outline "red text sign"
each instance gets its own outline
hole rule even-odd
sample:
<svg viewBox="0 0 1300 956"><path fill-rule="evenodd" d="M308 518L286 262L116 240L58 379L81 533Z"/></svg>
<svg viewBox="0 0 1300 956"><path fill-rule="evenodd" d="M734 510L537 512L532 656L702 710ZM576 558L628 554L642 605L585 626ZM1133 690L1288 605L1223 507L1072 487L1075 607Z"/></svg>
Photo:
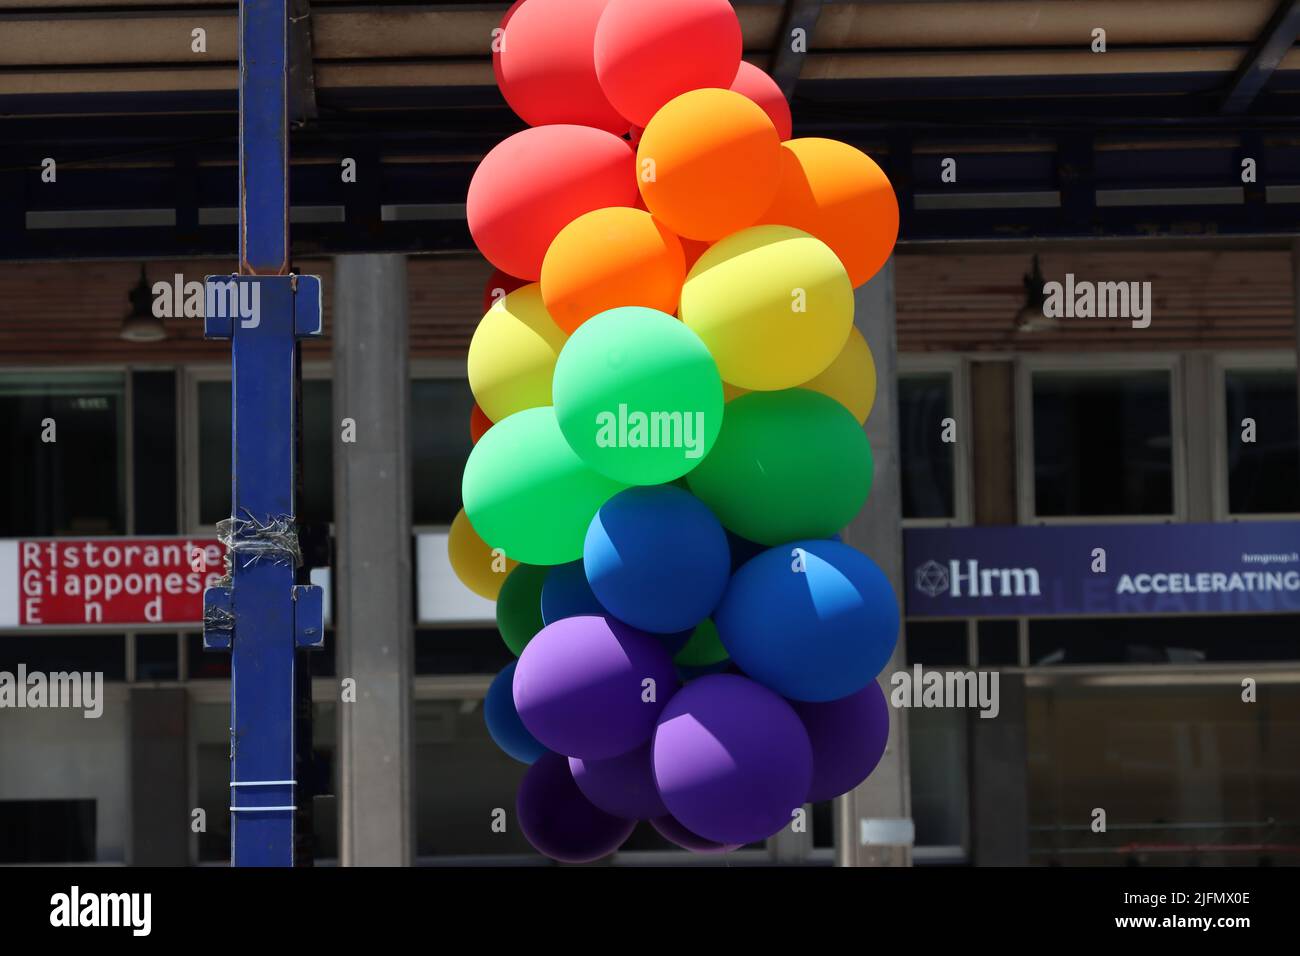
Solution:
<svg viewBox="0 0 1300 956"><path fill-rule="evenodd" d="M224 546L215 540L171 538L106 538L97 539L63 539L17 542L19 626L198 624L202 619L202 596L205 588L217 583L223 575Z"/></svg>

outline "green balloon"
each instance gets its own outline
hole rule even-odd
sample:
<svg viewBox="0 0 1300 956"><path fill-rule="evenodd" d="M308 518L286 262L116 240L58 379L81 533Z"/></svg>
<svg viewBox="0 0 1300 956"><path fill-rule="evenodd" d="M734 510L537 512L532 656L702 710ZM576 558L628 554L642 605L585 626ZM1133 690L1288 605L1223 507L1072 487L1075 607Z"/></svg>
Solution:
<svg viewBox="0 0 1300 956"><path fill-rule="evenodd" d="M514 568L506 578L499 593L496 608L497 627L504 641L514 655L519 656L527 644L544 626L541 610L541 590L550 568L543 566L521 564Z"/></svg>
<svg viewBox="0 0 1300 956"><path fill-rule="evenodd" d="M723 422L724 398L717 366L703 341L678 319L653 309L630 305L606 311L584 322L565 343L555 367L552 391L559 426L572 449L595 470L624 484L647 485L669 482L695 469L713 446Z"/></svg>
<svg viewBox="0 0 1300 956"><path fill-rule="evenodd" d="M588 468L567 444L559 428L553 407L545 406L520 411L495 424L474 446L465 468L462 485L462 498L467 516L476 532L490 548L501 548L507 557L527 564L548 565L566 563L581 558L588 524L602 504L625 486Z"/></svg>
<svg viewBox="0 0 1300 956"><path fill-rule="evenodd" d="M691 491L712 509L722 525L742 537L769 546L806 538L828 537L846 526L862 507L872 484L873 462L866 434L852 413L829 396L805 389L747 393L729 403L717 444L704 462L686 477Z"/></svg>
<svg viewBox="0 0 1300 956"><path fill-rule="evenodd" d="M687 643L674 657L674 663L680 666L695 667L703 667L718 663L728 658L728 653L721 641L716 628L711 618L706 618L696 627Z"/></svg>

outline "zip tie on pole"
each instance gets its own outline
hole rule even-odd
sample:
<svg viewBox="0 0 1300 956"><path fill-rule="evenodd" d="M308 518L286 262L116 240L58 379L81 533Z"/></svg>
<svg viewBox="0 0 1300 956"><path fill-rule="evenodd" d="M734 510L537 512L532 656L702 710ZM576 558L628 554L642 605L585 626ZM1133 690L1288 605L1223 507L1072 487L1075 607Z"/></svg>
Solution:
<svg viewBox="0 0 1300 956"><path fill-rule="evenodd" d="M296 786L296 780L271 780L269 781L233 781L228 785L232 788L243 786Z"/></svg>
<svg viewBox="0 0 1300 956"><path fill-rule="evenodd" d="M228 576L230 572L231 556L235 554L250 555L246 564L254 564L265 558L275 564L290 564L296 568L302 565L302 558L295 521L293 515L281 515L269 516L263 520L250 515L246 518L232 517L217 522L218 539L227 549L226 559Z"/></svg>

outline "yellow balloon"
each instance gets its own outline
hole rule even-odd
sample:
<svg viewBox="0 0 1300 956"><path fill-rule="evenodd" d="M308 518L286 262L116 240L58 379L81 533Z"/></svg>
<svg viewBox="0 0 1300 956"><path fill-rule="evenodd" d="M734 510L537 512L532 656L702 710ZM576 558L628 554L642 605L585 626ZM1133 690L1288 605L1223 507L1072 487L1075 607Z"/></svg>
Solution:
<svg viewBox="0 0 1300 956"><path fill-rule="evenodd" d="M496 301L483 317L472 338L468 354L468 372L469 384L479 406L492 421L499 421L518 411L551 404L551 383L557 357L568 336L557 326L544 306L538 283L531 283L511 292Z"/></svg>
<svg viewBox="0 0 1300 956"><path fill-rule="evenodd" d="M830 247L815 237L791 227L770 225L741 230L712 245L693 266L683 287L680 310L682 321L702 338L715 359L724 382L751 390L775 390L795 387L823 373L844 347L853 323L853 289L846 270Z"/></svg>
<svg viewBox="0 0 1300 956"><path fill-rule="evenodd" d="M876 372L872 355L866 340L857 328L853 328L844 347L826 370L799 387L820 392L834 399L854 414L860 424L865 423L873 406L876 390Z"/></svg>
<svg viewBox="0 0 1300 956"><path fill-rule="evenodd" d="M458 579L473 592L489 600L496 600L507 575L520 563L507 558L501 553L496 553L480 538L462 508L454 518L448 535L448 553L451 566Z"/></svg>
<svg viewBox="0 0 1300 956"><path fill-rule="evenodd" d="M839 354L823 373L798 387L821 392L836 400L852 413L862 425L869 416L876 393L876 373L873 358L866 340L855 326ZM724 403L749 393L751 390L723 383Z"/></svg>

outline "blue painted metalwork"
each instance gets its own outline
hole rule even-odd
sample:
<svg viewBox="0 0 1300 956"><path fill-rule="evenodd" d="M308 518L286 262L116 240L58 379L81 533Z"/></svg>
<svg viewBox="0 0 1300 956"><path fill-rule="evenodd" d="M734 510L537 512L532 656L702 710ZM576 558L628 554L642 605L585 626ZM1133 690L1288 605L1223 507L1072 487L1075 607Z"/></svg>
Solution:
<svg viewBox="0 0 1300 956"><path fill-rule="evenodd" d="M286 0L242 0L240 7L240 108L239 275L207 278L205 337L232 340L233 466L231 518L220 528L229 552L227 581L205 593L205 646L232 650L230 800L233 866L291 866L295 857L294 823L300 797L295 775L297 694L301 692L298 651L323 646L321 589L299 583L301 559L295 515L296 450L299 384L298 339L322 333L320 279L289 275L286 91L288 19Z"/></svg>

